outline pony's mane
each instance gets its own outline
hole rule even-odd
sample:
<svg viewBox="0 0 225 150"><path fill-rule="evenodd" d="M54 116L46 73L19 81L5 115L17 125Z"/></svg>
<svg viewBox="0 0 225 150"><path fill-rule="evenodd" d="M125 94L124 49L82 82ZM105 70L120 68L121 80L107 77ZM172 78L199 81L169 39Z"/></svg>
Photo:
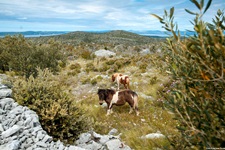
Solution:
<svg viewBox="0 0 225 150"><path fill-rule="evenodd" d="M103 93L108 92L112 94L115 94L117 92L113 89L98 89L98 94L102 92L105 92Z"/></svg>

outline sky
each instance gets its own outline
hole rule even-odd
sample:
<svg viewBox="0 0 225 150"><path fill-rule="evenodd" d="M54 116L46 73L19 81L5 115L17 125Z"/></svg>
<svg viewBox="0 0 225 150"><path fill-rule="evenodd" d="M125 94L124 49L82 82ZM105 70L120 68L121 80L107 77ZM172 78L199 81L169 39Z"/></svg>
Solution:
<svg viewBox="0 0 225 150"><path fill-rule="evenodd" d="M178 25L179 30L183 31L186 30L193 30L191 22L195 16L188 14L185 10L185 8L198 13L196 6L188 0L0 0L0 32L19 31L17 32L28 31L90 31L113 30L136 30L140 31L149 30L159 30L164 31L164 30L158 20L151 15L153 13L163 17L164 11L165 10L169 11L171 7L175 7L174 20ZM218 9L225 10L225 0L212 0L211 6L208 11L204 16L204 20L210 22L215 15ZM205 4L209 1L205 0Z"/></svg>

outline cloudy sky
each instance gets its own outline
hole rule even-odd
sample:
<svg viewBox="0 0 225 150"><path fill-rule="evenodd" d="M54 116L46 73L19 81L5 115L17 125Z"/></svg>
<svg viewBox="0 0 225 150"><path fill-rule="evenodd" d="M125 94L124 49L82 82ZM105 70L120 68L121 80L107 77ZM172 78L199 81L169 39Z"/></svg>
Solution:
<svg viewBox="0 0 225 150"><path fill-rule="evenodd" d="M190 22L193 18L193 16L186 13L184 9L186 8L193 11L197 11L195 5L188 0L0 0L0 32L5 31L79 31L102 30L164 30L158 20L150 15L152 13L162 16L164 13L164 9L168 10L174 6L175 8L175 20L178 24L179 30L192 30L192 26ZM213 0L211 6L206 14L205 13L204 20L211 21L218 9L224 10L225 6L225 0ZM207 0L204 1L207 3Z"/></svg>

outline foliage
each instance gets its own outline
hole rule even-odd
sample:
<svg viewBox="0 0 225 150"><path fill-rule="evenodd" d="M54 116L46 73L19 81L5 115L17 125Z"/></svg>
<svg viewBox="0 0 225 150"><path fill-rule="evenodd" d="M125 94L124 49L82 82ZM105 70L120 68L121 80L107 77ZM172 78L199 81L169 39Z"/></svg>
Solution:
<svg viewBox="0 0 225 150"><path fill-rule="evenodd" d="M14 96L18 103L22 105L27 106L31 109L35 111L38 115L40 119L40 122L44 130L48 132L49 135L53 136L54 140L58 140L59 139L64 142L72 144L80 134L88 130L90 126L88 122L89 121L82 110L78 108L72 97L69 93L65 93L66 90L63 87L56 79L48 69L42 70L38 69L38 74L35 79L32 75L27 79L16 79L13 86L14 90Z"/></svg>
<svg viewBox="0 0 225 150"><path fill-rule="evenodd" d="M152 76L154 77L150 77L149 84L151 85L156 84L158 80L157 77L158 76Z"/></svg>
<svg viewBox="0 0 225 150"><path fill-rule="evenodd" d="M91 71L97 71L97 70L93 63L87 63L85 67L85 71L89 73Z"/></svg>
<svg viewBox="0 0 225 150"><path fill-rule="evenodd" d="M76 64L72 64L68 67L72 70L80 70L81 69L81 65L78 63L74 63Z"/></svg>
<svg viewBox="0 0 225 150"><path fill-rule="evenodd" d="M177 127L181 134L181 138L175 137L175 141L171 138L171 144L177 149L188 149L192 148L195 149L218 148L225 146L225 95L224 91L225 87L225 79L224 75L225 71L224 67L225 59L225 38L224 33L225 25L224 27L225 20L224 13L219 9L212 24L203 21L202 17L209 7L212 1L210 0L204 8L204 0L201 0L200 3L195 0L190 1L195 4L199 10L199 12L193 12L186 9L186 11L195 17L192 23L194 27L195 35L183 39L180 35L177 24L174 23L173 18L174 8L171 8L169 14L166 10L164 16L160 17L154 14L152 15L159 19L165 29L171 32L173 36L167 39L167 61L170 66L170 71L173 76L176 83L169 93L163 93L168 103L168 107L176 114L176 118L181 123Z"/></svg>
<svg viewBox="0 0 225 150"><path fill-rule="evenodd" d="M80 56L85 59L91 59L96 58L94 57L96 56L91 54L93 53L87 50L83 50L81 51L80 52Z"/></svg>
<svg viewBox="0 0 225 150"><path fill-rule="evenodd" d="M0 39L0 70L5 71L14 71L19 74L24 75L28 78L31 74L35 76L36 76L37 72L36 68L39 67L42 69L47 68L54 72L58 71L58 62L62 67L64 63L65 65L65 57L62 53L60 44L53 41L54 40L50 40L49 39L48 44L38 45L28 41L21 35L17 36L7 36L3 38Z"/></svg>
<svg viewBox="0 0 225 150"><path fill-rule="evenodd" d="M81 65L78 63L74 63L76 64L71 64L69 67L70 70L73 70L69 72L68 71L67 75L71 75L74 76L79 73L81 72Z"/></svg>

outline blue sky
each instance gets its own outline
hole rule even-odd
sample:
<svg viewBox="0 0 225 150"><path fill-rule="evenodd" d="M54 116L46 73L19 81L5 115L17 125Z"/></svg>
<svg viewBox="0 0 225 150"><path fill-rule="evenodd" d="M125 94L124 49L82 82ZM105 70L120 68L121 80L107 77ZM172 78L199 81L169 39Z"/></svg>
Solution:
<svg viewBox="0 0 225 150"><path fill-rule="evenodd" d="M78 31L101 30L160 30L164 31L161 25L156 18L153 17L149 14L154 13L160 16L164 15L164 9L168 10L174 6L175 8L175 20L178 24L179 30L192 30L192 26L190 22L193 18L193 16L187 13L184 9L186 8L193 11L197 11L195 5L188 0L0 0L0 32L7 31ZM205 13L204 19L210 22L215 15L218 9L224 10L225 6L225 0L213 0L211 6L206 14ZM207 3L207 0L204 2Z"/></svg>

